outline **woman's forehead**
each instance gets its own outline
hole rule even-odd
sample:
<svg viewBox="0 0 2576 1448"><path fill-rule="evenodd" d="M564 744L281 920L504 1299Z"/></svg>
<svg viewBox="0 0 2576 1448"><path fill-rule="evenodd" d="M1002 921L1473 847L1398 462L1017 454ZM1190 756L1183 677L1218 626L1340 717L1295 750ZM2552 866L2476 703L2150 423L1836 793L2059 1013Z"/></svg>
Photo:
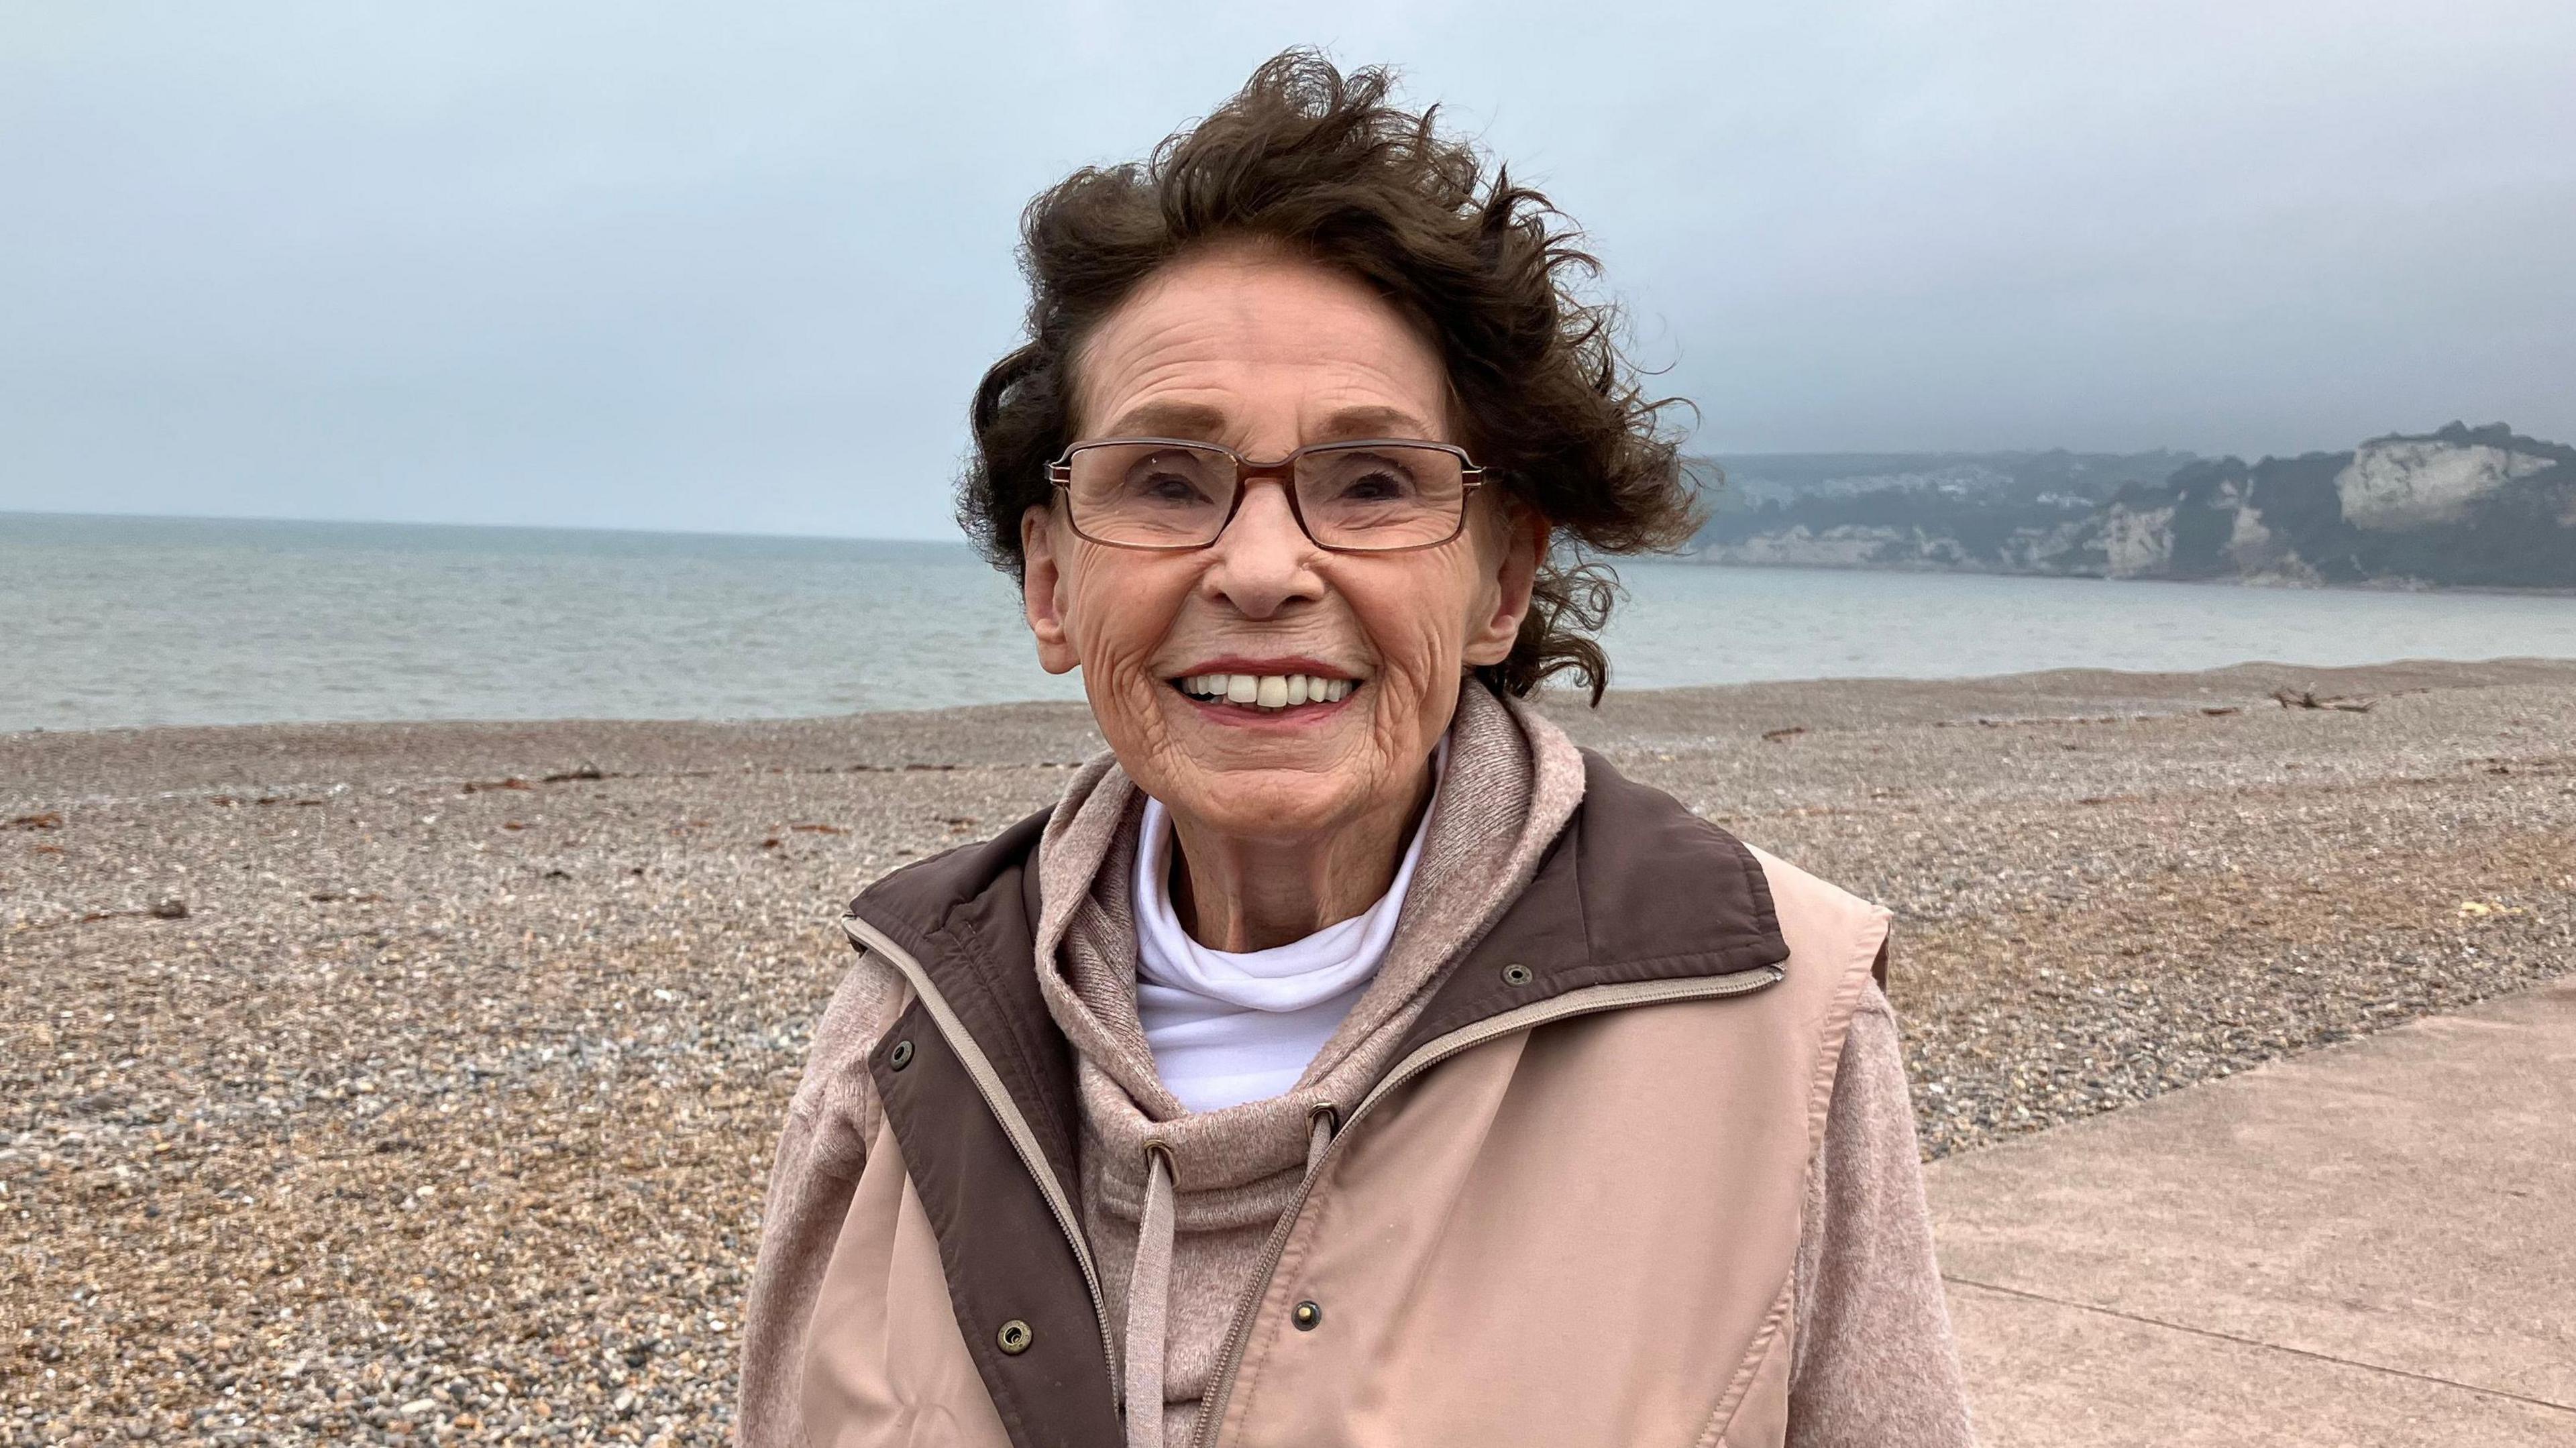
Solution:
<svg viewBox="0 0 2576 1448"><path fill-rule="evenodd" d="M1075 397L1083 434L1221 439L1244 432L1294 426L1303 441L1389 435L1437 438L1450 389L1438 352L1404 315L1358 280L1339 272L1274 253L1236 253L1175 262L1109 315L1081 348Z"/></svg>

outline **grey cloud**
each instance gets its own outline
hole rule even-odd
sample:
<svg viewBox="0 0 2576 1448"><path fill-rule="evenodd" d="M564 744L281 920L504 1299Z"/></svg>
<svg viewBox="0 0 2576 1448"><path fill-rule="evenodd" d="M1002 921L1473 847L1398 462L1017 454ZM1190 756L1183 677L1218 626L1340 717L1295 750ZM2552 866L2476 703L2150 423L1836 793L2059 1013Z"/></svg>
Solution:
<svg viewBox="0 0 2576 1448"><path fill-rule="evenodd" d="M0 430L0 506L940 536L972 380L1013 337L1021 302L1009 248L1024 199L1074 165L1128 157L1215 101L1276 47L1321 42L1346 61L1388 60L1587 226L1668 390L1699 403L1708 451L2048 446L2295 452L2461 416L2576 438L2576 294L2564 239L2576 233L2576 10L2559 3L1906 4L1626 8L1543 5L1011 7L370 6L16 6L0 12Z"/></svg>

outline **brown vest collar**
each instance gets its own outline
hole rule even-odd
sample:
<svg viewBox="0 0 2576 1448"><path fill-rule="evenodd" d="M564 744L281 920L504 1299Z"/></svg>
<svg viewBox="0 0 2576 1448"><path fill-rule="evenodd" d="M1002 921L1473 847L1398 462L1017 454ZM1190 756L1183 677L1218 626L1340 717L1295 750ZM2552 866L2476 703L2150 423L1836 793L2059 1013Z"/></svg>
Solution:
<svg viewBox="0 0 2576 1448"><path fill-rule="evenodd" d="M1391 1059L1400 1060L1431 1039L1579 988L1731 974L1787 960L1766 876L1744 845L1660 791L1628 780L1587 750L1585 799L1500 922L1452 969ZM869 1063L912 1181L937 1233L960 1328L1015 1445L1112 1445L1120 1441L1110 1368L1081 1266L1028 1169L925 1009L916 1001L879 1044ZM1077 1182L1074 1056L1046 1010L1034 964L1034 926L1039 914L1035 855L1048 813L1037 813L994 838L902 869L868 888L849 911L914 956L1019 1107L1059 1184ZM1025 1324L1015 1352L1001 1348L1003 1324Z"/></svg>

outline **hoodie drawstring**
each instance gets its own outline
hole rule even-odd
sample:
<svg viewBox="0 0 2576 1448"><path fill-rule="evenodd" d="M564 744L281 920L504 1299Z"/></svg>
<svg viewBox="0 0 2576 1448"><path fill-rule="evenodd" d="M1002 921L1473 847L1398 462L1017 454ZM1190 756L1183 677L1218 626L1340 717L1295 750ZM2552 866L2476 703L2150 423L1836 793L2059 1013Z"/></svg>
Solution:
<svg viewBox="0 0 2576 1448"><path fill-rule="evenodd" d="M1310 1179L1320 1167L1324 1154L1333 1139L1338 1113L1335 1107L1325 1105L1314 1108L1310 1113L1310 1139L1305 1171Z"/></svg>
<svg viewBox="0 0 2576 1448"><path fill-rule="evenodd" d="M1157 1142L1148 1146L1148 1178L1129 1290L1125 1348L1124 1385L1127 1448L1163 1448L1164 1375L1169 1303L1169 1286L1175 1235L1175 1195L1167 1149Z"/></svg>
<svg viewBox="0 0 2576 1448"><path fill-rule="evenodd" d="M1147 1145L1148 1176L1128 1294L1123 1376L1127 1448L1162 1448L1165 1358L1167 1345L1171 1269L1175 1247L1176 1223L1175 1189L1167 1146L1155 1141ZM1319 1167L1334 1135L1337 1111L1328 1105L1312 1111L1305 1172L1310 1178Z"/></svg>

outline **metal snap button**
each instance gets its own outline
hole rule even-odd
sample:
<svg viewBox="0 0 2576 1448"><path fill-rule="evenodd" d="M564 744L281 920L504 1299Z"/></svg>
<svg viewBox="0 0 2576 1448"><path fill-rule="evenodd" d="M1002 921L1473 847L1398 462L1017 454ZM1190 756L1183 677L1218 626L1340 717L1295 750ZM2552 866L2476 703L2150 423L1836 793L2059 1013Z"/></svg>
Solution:
<svg viewBox="0 0 2576 1448"><path fill-rule="evenodd" d="M1008 1355L1017 1356L1027 1351L1033 1342L1033 1330L1024 1320L1012 1319L1003 1324L997 1334L996 1341L1001 1351Z"/></svg>
<svg viewBox="0 0 2576 1448"><path fill-rule="evenodd" d="M1513 963L1506 966L1501 973L1503 981L1509 986L1517 987L1529 985L1534 979L1534 973L1526 964Z"/></svg>
<svg viewBox="0 0 2576 1448"><path fill-rule="evenodd" d="M1305 1300L1296 1304L1292 1311L1292 1322L1299 1331L1312 1331L1321 1323L1322 1310L1319 1304L1311 1300Z"/></svg>
<svg viewBox="0 0 2576 1448"><path fill-rule="evenodd" d="M893 1070L900 1071L906 1068L912 1061L914 1054L913 1044L906 1038L895 1043L889 1055L889 1064Z"/></svg>

